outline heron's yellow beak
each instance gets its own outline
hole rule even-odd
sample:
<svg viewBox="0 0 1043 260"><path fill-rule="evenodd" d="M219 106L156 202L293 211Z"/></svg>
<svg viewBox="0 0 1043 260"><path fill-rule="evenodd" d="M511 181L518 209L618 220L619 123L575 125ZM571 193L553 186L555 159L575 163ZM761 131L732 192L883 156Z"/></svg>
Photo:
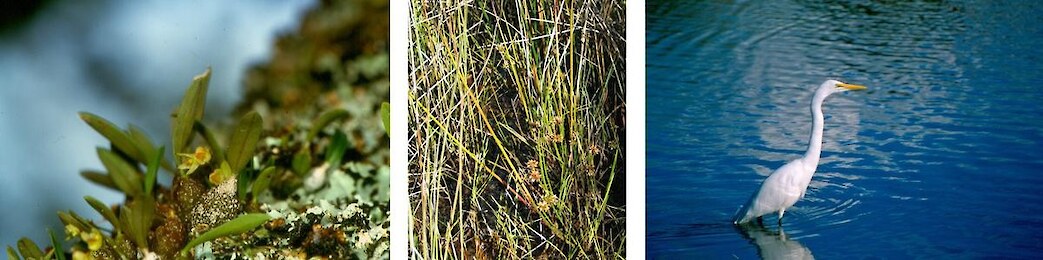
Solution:
<svg viewBox="0 0 1043 260"><path fill-rule="evenodd" d="M844 88L848 90L863 90L868 89L864 86L860 85L849 84L845 83L838 83L837 86L840 87Z"/></svg>

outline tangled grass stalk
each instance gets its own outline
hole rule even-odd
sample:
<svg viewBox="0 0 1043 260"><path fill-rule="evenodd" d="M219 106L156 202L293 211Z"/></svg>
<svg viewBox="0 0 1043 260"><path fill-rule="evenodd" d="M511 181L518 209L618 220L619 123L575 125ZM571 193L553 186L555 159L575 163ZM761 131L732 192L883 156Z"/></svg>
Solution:
<svg viewBox="0 0 1043 260"><path fill-rule="evenodd" d="M624 138L625 98L624 12L622 4L612 1L557 1L522 0L514 1L469 1L461 2L415 1L411 7L409 112L410 228L411 254L422 259L507 257L512 258L622 258L625 254L625 207Z"/></svg>

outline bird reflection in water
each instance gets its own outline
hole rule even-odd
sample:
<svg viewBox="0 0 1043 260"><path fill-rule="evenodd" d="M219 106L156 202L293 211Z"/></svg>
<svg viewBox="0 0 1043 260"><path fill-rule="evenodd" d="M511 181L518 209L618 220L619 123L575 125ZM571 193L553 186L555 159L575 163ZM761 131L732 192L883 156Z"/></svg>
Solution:
<svg viewBox="0 0 1043 260"><path fill-rule="evenodd" d="M764 225L754 222L735 225L736 230L748 241L757 246L759 256L763 259L814 259L814 257L808 248L798 241L789 239L784 231L782 226L778 225L778 231L774 231L767 228Z"/></svg>

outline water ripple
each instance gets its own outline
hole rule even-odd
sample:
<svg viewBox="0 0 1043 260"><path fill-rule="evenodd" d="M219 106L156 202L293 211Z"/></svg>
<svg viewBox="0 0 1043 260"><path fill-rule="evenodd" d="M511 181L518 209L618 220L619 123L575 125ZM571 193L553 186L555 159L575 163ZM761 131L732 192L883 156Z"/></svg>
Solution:
<svg viewBox="0 0 1043 260"><path fill-rule="evenodd" d="M857 255L902 258L959 256L1033 258L1043 251L1043 219L1033 216L1043 209L1043 194L1036 191L1043 183L1043 107L1043 91L1038 90L1043 78L1043 20L1043 4L1032 2L1005 3L969 1L924 2L798 1L704 2L656 1L648 4L647 41L648 110L647 199L650 259L659 256L707 258L764 257L777 249L803 248L823 259ZM814 87L828 77L869 85L869 91L831 96L823 107L826 115L822 161L805 198L789 210L781 228L728 228L729 217L772 170L801 155L806 148L811 117L807 107Z"/></svg>

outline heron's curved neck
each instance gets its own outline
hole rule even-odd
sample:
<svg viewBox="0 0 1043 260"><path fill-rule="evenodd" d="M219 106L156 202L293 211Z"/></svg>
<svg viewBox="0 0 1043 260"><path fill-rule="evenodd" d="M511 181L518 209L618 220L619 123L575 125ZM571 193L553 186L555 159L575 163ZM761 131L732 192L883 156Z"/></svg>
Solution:
<svg viewBox="0 0 1043 260"><path fill-rule="evenodd" d="M812 119L813 117L811 134L808 148L804 157L805 163L809 165L817 165L819 161L821 152L822 141L824 122L824 118L821 107L824 100L829 94L828 92L821 92L816 92L811 104Z"/></svg>

